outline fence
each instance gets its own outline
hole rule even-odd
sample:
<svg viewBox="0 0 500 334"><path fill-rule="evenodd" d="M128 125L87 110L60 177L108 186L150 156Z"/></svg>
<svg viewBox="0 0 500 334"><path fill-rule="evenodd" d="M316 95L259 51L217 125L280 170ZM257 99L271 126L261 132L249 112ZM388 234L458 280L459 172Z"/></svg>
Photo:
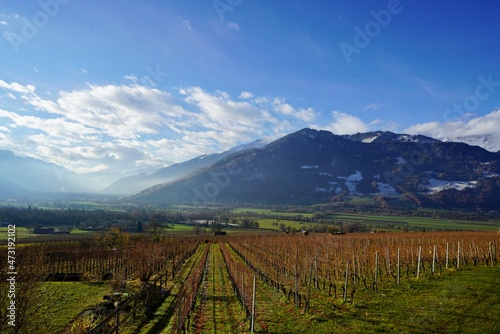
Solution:
<svg viewBox="0 0 500 334"><path fill-rule="evenodd" d="M114 333L118 334L120 326L124 324L131 316L135 316L139 308L145 306L148 302L158 291L162 289L162 286L166 284L168 275L168 271L166 271L158 277L153 282L134 297L118 305L114 311L88 332L88 334ZM133 304L132 308L128 311L125 310L132 304Z"/></svg>

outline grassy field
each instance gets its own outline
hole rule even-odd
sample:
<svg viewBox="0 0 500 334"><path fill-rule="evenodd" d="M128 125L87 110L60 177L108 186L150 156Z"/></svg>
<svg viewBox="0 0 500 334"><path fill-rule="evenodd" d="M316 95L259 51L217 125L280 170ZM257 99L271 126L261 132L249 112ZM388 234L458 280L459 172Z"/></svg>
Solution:
<svg viewBox="0 0 500 334"><path fill-rule="evenodd" d="M344 303L340 297L336 297L312 290L310 309L306 311L294 307L293 301L259 281L257 288L256 325L257 333L469 333L500 333L500 308L498 286L500 282L500 268L482 266L467 270L455 271L447 271L442 274L423 279L412 279L397 286L393 284L385 286L376 293L371 290L362 288L357 291L354 300L350 298Z"/></svg>
<svg viewBox="0 0 500 334"><path fill-rule="evenodd" d="M279 216L294 217L300 215L307 218L312 218L314 214L314 213L291 212L276 211L268 209L252 208L238 208L238 209L231 210L233 214L252 213L260 215L272 215Z"/></svg>
<svg viewBox="0 0 500 334"><path fill-rule="evenodd" d="M499 222L463 220L455 220L435 218L423 217L386 216L374 215L350 214L335 214L327 217L334 220L356 221L366 226L370 225L375 228L386 230L402 229L406 224L410 229L414 227L438 230L467 230L494 231L500 227Z"/></svg>
<svg viewBox="0 0 500 334"><path fill-rule="evenodd" d="M74 319L80 312L103 301L103 296L111 292L111 287L109 283L98 282L94 283L80 282L45 282L42 287L42 291L46 291L51 295L48 296L42 293L43 298L37 306L46 319L47 325L51 327L46 329L51 333L56 333L64 329L68 323Z"/></svg>
<svg viewBox="0 0 500 334"><path fill-rule="evenodd" d="M224 260L218 244L212 244L210 248L208 269L200 290L198 296L197 302L192 317L190 332L211 333L240 333L246 331L249 327L249 323L244 311L235 294L231 284L229 275L225 267Z"/></svg>
<svg viewBox="0 0 500 334"><path fill-rule="evenodd" d="M401 287L386 288L378 294L360 294L359 299L355 304L346 308L343 316L335 321L338 332L363 333L372 332L417 333L500 333L500 308L498 286L500 282L500 268L479 267L472 270L453 272L427 279L410 281Z"/></svg>
<svg viewBox="0 0 500 334"><path fill-rule="evenodd" d="M16 239L17 239L27 238L32 237L37 235L31 234L30 234L28 229L24 227L17 227L16 230ZM8 228L6 227L0 227L0 241L3 241L8 239L8 235L7 234Z"/></svg>
<svg viewBox="0 0 500 334"><path fill-rule="evenodd" d="M425 217L401 216L389 216L364 214L336 213L323 218L333 223L327 225L339 227L338 222L346 223L353 222L359 223L365 231L371 230L382 231L401 231L405 229L412 230L463 230L496 231L500 226L500 221L480 221L468 220L448 219ZM269 209L249 208L239 208L231 211L236 216L244 214L252 214L255 216L247 217L259 222L260 228L279 231L280 227L273 223L282 223L293 229L309 228L311 224L315 225L319 223L302 222L296 218L299 214L306 218L312 218L315 213L285 212L274 211ZM286 219L279 220L271 217L273 216L289 217Z"/></svg>

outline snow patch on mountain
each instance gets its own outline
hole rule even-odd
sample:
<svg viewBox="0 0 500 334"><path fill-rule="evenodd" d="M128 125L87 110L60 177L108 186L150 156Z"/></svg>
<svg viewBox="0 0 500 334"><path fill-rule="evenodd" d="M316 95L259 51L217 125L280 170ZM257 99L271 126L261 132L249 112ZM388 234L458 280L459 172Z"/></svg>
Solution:
<svg viewBox="0 0 500 334"><path fill-rule="evenodd" d="M363 139L362 142L365 143L371 143L379 137L378 135L375 136Z"/></svg>
<svg viewBox="0 0 500 334"><path fill-rule="evenodd" d="M345 180L345 184L348 189L348 190L351 195L357 193L356 188L357 183L361 180L363 179L362 172L360 171L355 171L357 172L346 177L342 177L340 176L337 178Z"/></svg>
<svg viewBox="0 0 500 334"><path fill-rule="evenodd" d="M451 189L462 190L466 188L472 188L476 187L477 183L477 181L454 181L438 180L436 179L433 178L429 179L428 193L434 193L442 191L447 189Z"/></svg>

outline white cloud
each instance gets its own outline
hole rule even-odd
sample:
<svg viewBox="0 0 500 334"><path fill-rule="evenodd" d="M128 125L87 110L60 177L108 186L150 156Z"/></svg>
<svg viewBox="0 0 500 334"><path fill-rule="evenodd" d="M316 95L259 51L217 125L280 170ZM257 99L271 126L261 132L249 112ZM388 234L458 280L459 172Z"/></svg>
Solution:
<svg viewBox="0 0 500 334"><path fill-rule="evenodd" d="M131 74L132 75L128 75L124 76L124 79L132 81L134 83L138 83L138 79L135 75Z"/></svg>
<svg viewBox="0 0 500 334"><path fill-rule="evenodd" d="M430 136L438 139L442 139L446 138L451 140L466 136L498 135L500 127L500 108L486 115L466 120L447 122L436 122L420 123L412 126L404 131L410 134L421 134Z"/></svg>
<svg viewBox="0 0 500 334"><path fill-rule="evenodd" d="M229 29L233 30L237 30L237 32L240 28L240 27L237 23L231 22L230 21L227 25Z"/></svg>
<svg viewBox="0 0 500 334"><path fill-rule="evenodd" d="M9 92L10 93L6 93L6 96L11 99L13 100L17 100L17 97L13 94Z"/></svg>
<svg viewBox="0 0 500 334"><path fill-rule="evenodd" d="M309 122L313 121L316 115L315 114L314 109L310 107L306 109L300 108L296 109L289 104L285 102L284 98L275 98L272 100L272 104L275 110L285 115L290 115L296 118L305 122Z"/></svg>
<svg viewBox="0 0 500 334"><path fill-rule="evenodd" d="M1 20L0 23L0 25L3 25L8 26L9 25L7 21L3 20Z"/></svg>
<svg viewBox="0 0 500 334"><path fill-rule="evenodd" d="M335 134L353 134L359 132L365 132L369 131L369 126L360 119L358 117L348 114L336 111L332 111L333 122L327 125L325 128Z"/></svg>
<svg viewBox="0 0 500 334"><path fill-rule="evenodd" d="M379 103L372 103L367 105L362 108L362 111L375 111L383 107L383 104Z"/></svg>
<svg viewBox="0 0 500 334"><path fill-rule="evenodd" d="M242 99L249 99L255 96L254 95L254 94L248 91L244 91L240 93L239 98Z"/></svg>
<svg viewBox="0 0 500 334"><path fill-rule="evenodd" d="M197 106L201 112L200 116L206 122L205 127L212 129L219 130L223 129L231 131L232 130L246 128L250 131L257 126L263 117L263 111L246 101L233 101L226 92L217 92L217 94L211 94L198 87L193 87L181 90L181 94L185 95L185 101Z"/></svg>
<svg viewBox="0 0 500 334"><path fill-rule="evenodd" d="M0 79L0 88L20 93L34 93L34 92L36 88L34 85L22 85L15 82L11 82L10 84Z"/></svg>
<svg viewBox="0 0 500 334"><path fill-rule="evenodd" d="M10 98L9 104L18 105L9 110L0 109L0 147L11 150L24 156L30 156L58 164L77 172L88 172L101 170L118 171L144 169L157 169L176 162L184 161L199 155L221 151L260 138L274 138L309 125L304 123L316 117L313 108L297 108L280 98L266 97L255 97L252 92L242 91L235 100L225 91L208 92L199 87L186 87L172 94L155 88L138 85L135 75L125 77L133 82L128 85L88 85L85 89L38 94L34 85L24 85L14 82L9 83L0 80L0 88L6 91L0 98Z"/></svg>
<svg viewBox="0 0 500 334"><path fill-rule="evenodd" d="M52 113L63 115L67 119L99 130L112 138L140 138L141 134L157 134L161 127L166 125L171 121L182 117L186 113L181 107L171 102L171 97L168 93L138 85L120 86L109 85L105 86L95 86L91 85L87 90L68 92L61 92L57 102L34 99L29 101L33 105Z"/></svg>

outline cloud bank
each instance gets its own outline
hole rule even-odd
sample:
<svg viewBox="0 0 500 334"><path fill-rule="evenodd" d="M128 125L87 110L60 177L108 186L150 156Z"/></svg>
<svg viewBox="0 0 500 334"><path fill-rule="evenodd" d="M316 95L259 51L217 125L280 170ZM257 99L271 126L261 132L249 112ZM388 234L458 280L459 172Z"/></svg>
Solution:
<svg viewBox="0 0 500 334"><path fill-rule="evenodd" d="M295 107L286 102L284 98L256 96L251 92L245 91L234 99L225 91L208 92L200 87L185 87L168 92L134 83L119 85L101 85L89 84L84 89L46 94L40 94L35 86L0 80L0 102L5 102L0 105L0 149L11 150L18 154L37 158L64 166L76 172L116 171L133 172L140 169L153 170L200 155L225 150L258 138L273 138L307 125L302 123L314 120L316 114L312 108Z"/></svg>
<svg viewBox="0 0 500 334"><path fill-rule="evenodd" d="M404 131L410 134L421 134L442 140L457 141L481 146L491 151L496 151L500 150L500 108L482 116L467 115L468 117L461 120L446 122L435 122L419 123L408 128Z"/></svg>

